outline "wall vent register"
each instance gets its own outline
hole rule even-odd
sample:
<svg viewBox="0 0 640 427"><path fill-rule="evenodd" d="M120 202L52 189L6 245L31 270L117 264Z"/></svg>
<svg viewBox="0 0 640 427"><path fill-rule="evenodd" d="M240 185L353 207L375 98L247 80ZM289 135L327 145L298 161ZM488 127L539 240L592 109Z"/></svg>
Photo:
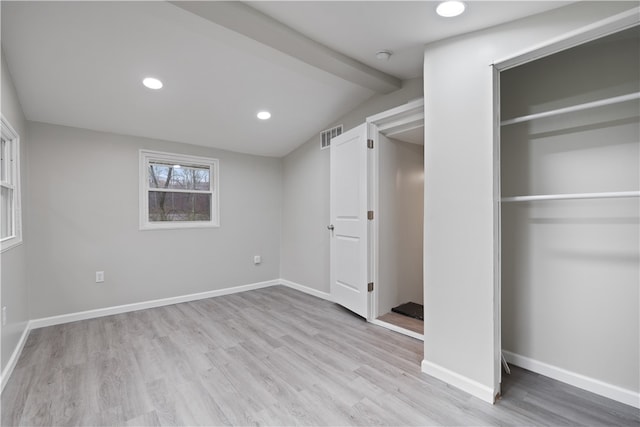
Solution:
<svg viewBox="0 0 640 427"><path fill-rule="evenodd" d="M331 139L342 134L343 130L343 125L338 125L338 126L322 131L320 135L321 137L321 149L324 149L330 146Z"/></svg>

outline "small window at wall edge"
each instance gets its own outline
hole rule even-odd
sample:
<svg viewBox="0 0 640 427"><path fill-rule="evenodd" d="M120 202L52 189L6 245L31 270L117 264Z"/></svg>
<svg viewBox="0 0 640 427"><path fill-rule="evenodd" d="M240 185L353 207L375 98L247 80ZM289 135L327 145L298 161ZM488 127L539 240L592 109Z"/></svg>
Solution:
<svg viewBox="0 0 640 427"><path fill-rule="evenodd" d="M140 230L148 230L219 227L219 164L218 159L196 156L146 150L142 149L139 153L140 197Z"/></svg>
<svg viewBox="0 0 640 427"><path fill-rule="evenodd" d="M3 252L22 243L22 228L20 170L20 139L18 134L3 115L0 115L0 186L1 194L0 221L1 225L0 238L0 251Z"/></svg>

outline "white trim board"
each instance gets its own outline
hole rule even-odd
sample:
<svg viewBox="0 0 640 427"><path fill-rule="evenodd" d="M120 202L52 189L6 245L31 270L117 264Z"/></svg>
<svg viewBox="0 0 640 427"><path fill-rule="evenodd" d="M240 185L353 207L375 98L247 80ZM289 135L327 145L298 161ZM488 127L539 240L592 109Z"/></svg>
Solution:
<svg viewBox="0 0 640 427"><path fill-rule="evenodd" d="M503 353L507 362L514 365L585 390L616 401L638 408L640 408L640 393L611 384L574 372L507 351L503 350Z"/></svg>
<svg viewBox="0 0 640 427"><path fill-rule="evenodd" d="M330 294L326 292L321 291L284 279L279 279L279 284L283 285L285 286L302 292L325 300L333 302L333 300Z"/></svg>
<svg viewBox="0 0 640 427"><path fill-rule="evenodd" d="M153 300L135 303L90 310L31 320L30 325L32 330L34 329L83 320L97 318L112 315L135 311L193 301L236 293L268 287L279 284L279 279L267 281L215 290L192 294Z"/></svg>
<svg viewBox="0 0 640 427"><path fill-rule="evenodd" d="M29 321L25 323L25 327L17 344L13 352L10 357L8 362L1 374L1 380L0 393L4 390L5 386L14 370L25 344L31 329L31 322Z"/></svg>
<svg viewBox="0 0 640 427"><path fill-rule="evenodd" d="M488 386L482 384L472 379L457 373L427 360L423 360L421 366L422 372L433 377L462 390L482 400L491 404L495 403L497 393Z"/></svg>
<svg viewBox="0 0 640 427"><path fill-rule="evenodd" d="M96 309L30 320L26 324L22 335L1 375L1 384L0 393L2 392L12 373L22 352L30 331L35 329L83 320L153 308L237 293L279 285L285 286L322 299L332 301L330 294L284 279L275 279L266 281L192 294L140 302Z"/></svg>
<svg viewBox="0 0 640 427"><path fill-rule="evenodd" d="M266 281L192 294L140 302L72 313L30 320L29 325L30 329L34 329L83 320L96 318L129 312L193 301L226 295L259 289L277 285L282 285L327 300L331 301L331 296L327 293L283 279L275 279Z"/></svg>
<svg viewBox="0 0 640 427"><path fill-rule="evenodd" d="M632 27L640 24L640 8L636 7L631 9L598 21L552 39L515 54L507 58L494 61L493 65L499 70L503 71L513 67L545 57L609 35Z"/></svg>
<svg viewBox="0 0 640 427"><path fill-rule="evenodd" d="M382 327L418 340L424 341L424 335L418 333L393 324L388 322L382 321L376 318L376 319L367 320L372 324Z"/></svg>

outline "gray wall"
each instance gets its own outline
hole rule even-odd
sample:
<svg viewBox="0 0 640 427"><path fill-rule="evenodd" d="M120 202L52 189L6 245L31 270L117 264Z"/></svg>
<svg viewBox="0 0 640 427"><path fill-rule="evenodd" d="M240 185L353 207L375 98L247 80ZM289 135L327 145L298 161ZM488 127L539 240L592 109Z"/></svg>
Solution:
<svg viewBox="0 0 640 427"><path fill-rule="evenodd" d="M495 298L494 289L493 116L493 81L491 64L576 29L635 6L634 2L582 2L559 9L485 30L427 45L425 51L424 74L425 100L425 222L424 251L425 347L423 367L434 375L449 379L457 377L486 397L498 390L500 373L495 355L499 353L499 328L494 319Z"/></svg>
<svg viewBox="0 0 640 427"><path fill-rule="evenodd" d="M281 269L281 277L322 292L329 292L329 233L326 227L329 223L329 151L320 149L319 134L283 158L283 199ZM346 131L364 122L367 117L422 97L422 79L413 79L403 83L403 87L393 93L373 97L336 122L326 127L343 124Z"/></svg>
<svg viewBox="0 0 640 427"><path fill-rule="evenodd" d="M29 290L30 318L36 318L201 292L279 278L280 223L282 201L281 184L281 160L235 153L184 144L97 132L40 123L29 123L29 186L28 190L30 231L27 241L29 248ZM220 159L220 228L139 231L138 149L143 149L213 157ZM105 283L95 284L96 270L105 271ZM262 255L262 265L254 266L253 255Z"/></svg>
<svg viewBox="0 0 640 427"><path fill-rule="evenodd" d="M378 315L383 315L399 304L410 302L423 304L423 249L424 185L423 146L395 140L379 135L379 212L377 217L379 229L378 294Z"/></svg>
<svg viewBox="0 0 640 427"><path fill-rule="evenodd" d="M631 390L638 392L640 377L640 296L639 292L640 262L639 201L632 199L619 199L558 201L503 205L502 333L504 350ZM640 185L640 105L637 101L506 127L502 131L502 185L504 195L547 194L638 190ZM576 48L503 72L501 77L502 113L504 118L640 91L640 41L637 29L630 38L598 42Z"/></svg>
<svg viewBox="0 0 640 427"><path fill-rule="evenodd" d="M7 325L1 328L1 368L4 369L20 338L29 320L27 298L27 262L25 238L29 233L24 213L22 219L23 244L14 247L0 254L0 281L1 287L0 304L7 307ZM27 144L27 139L24 116L6 64L3 51L1 57L1 112L20 136L21 156L22 212L28 212L29 208L24 196L26 184L26 158L25 151Z"/></svg>

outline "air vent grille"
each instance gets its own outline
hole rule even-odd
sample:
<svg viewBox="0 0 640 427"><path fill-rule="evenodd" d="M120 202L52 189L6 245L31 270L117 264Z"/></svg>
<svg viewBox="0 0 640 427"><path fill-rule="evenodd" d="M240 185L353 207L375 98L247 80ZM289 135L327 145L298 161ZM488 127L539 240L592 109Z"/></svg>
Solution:
<svg viewBox="0 0 640 427"><path fill-rule="evenodd" d="M343 133L343 125L339 125L321 132L321 149L324 149L330 146L331 139Z"/></svg>

